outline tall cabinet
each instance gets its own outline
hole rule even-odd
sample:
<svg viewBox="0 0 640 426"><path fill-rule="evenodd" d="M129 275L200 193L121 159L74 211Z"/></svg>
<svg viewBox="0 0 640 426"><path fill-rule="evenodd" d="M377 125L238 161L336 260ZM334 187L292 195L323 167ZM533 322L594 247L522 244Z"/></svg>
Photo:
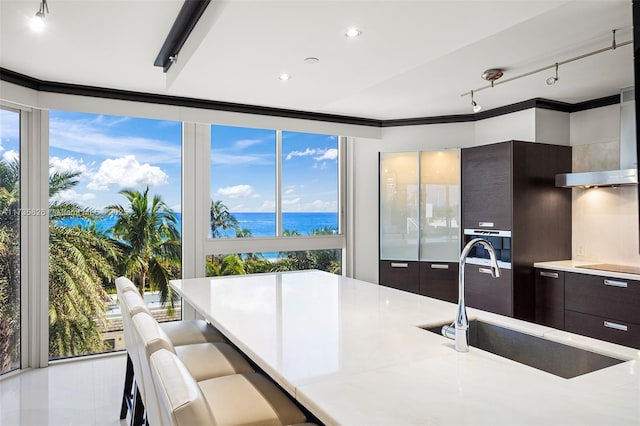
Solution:
<svg viewBox="0 0 640 426"><path fill-rule="evenodd" d="M571 258L571 190L555 187L555 174L571 172L571 147L518 141L508 141L494 144L462 149L461 157L462 213L464 243L476 236L486 237L496 246L503 273L500 278L493 278L486 273L487 253L480 248L472 252L465 268L466 296L467 305L489 311L526 320L533 321L535 314L535 291L533 262Z"/></svg>
<svg viewBox="0 0 640 426"><path fill-rule="evenodd" d="M458 260L460 248L460 156L459 151L380 153L379 229L380 245L379 280L380 284L444 300L455 301L457 297Z"/></svg>

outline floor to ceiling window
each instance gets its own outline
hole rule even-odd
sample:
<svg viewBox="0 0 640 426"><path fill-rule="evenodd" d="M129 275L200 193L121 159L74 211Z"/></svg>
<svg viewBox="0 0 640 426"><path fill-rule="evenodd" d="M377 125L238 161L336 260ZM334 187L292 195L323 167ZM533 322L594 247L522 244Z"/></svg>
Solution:
<svg viewBox="0 0 640 426"><path fill-rule="evenodd" d="M0 109L0 374L20 368L21 347L20 342L21 325L20 308L20 291L21 287L20 268L20 224L22 213L20 199L20 114L16 111L4 109Z"/></svg>
<svg viewBox="0 0 640 426"><path fill-rule="evenodd" d="M113 284L115 276L126 275L137 285L155 317L160 320L180 319L180 303L172 293L167 280L181 277L181 154L182 130L180 122L58 111L50 111L49 157L50 231L49 256L49 358L54 359L96 353L123 348L122 321Z"/></svg>
<svg viewBox="0 0 640 426"><path fill-rule="evenodd" d="M211 156L210 179L211 200L209 236L218 241L218 246L233 247L220 240L231 238L276 238L265 245L273 251L243 252L224 250L218 254L207 256L207 275L223 275L316 268L340 274L342 254L341 248L314 249L312 242L307 249L291 248L276 239L283 237L309 238L337 236L339 232L339 141L337 136L217 125L211 125Z"/></svg>

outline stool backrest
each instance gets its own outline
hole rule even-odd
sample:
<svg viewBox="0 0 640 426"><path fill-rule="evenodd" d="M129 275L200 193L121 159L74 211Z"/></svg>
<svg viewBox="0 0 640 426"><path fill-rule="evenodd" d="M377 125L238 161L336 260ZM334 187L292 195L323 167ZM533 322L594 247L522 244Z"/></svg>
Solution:
<svg viewBox="0 0 640 426"><path fill-rule="evenodd" d="M124 292L127 291L134 291L139 294L139 292L137 288L133 283L133 282L126 277L122 276L117 278L116 277L115 283L118 294L119 295Z"/></svg>
<svg viewBox="0 0 640 426"><path fill-rule="evenodd" d="M150 358L150 369L157 396L160 416L160 424L167 426L215 425L215 421L202 392L195 380L181 361L174 353L164 349L160 349L152 354Z"/></svg>
<svg viewBox="0 0 640 426"><path fill-rule="evenodd" d="M147 413L149 424L156 425L161 421L156 392L151 374L149 360L152 354L162 349L175 353L174 347L170 340L154 318L147 312L140 312L135 314L131 317L133 328L138 345L138 354L141 366L142 374L142 387L144 388L145 400L144 402Z"/></svg>
<svg viewBox="0 0 640 426"><path fill-rule="evenodd" d="M132 316L138 313L143 312L149 313L148 309L142 298L137 291L124 291L119 294L119 301L123 322L123 331L125 342L125 346L133 365L135 379L143 401L146 405L146 395L144 387L142 385L144 378L142 372L142 367L139 352L139 344L133 328L132 320Z"/></svg>

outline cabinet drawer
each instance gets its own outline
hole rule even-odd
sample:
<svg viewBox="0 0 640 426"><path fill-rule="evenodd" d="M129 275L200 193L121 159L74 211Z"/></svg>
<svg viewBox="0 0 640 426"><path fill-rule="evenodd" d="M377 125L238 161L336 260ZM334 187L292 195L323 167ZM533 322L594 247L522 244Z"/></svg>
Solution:
<svg viewBox="0 0 640 426"><path fill-rule="evenodd" d="M426 296L455 303L457 302L458 286L458 263L448 262L420 262L420 282L419 293Z"/></svg>
<svg viewBox="0 0 640 426"><path fill-rule="evenodd" d="M415 261L390 261L387 260L379 262L379 284L414 293L418 293L419 285L419 262Z"/></svg>
<svg viewBox="0 0 640 426"><path fill-rule="evenodd" d="M564 272L544 269L536 269L535 274L535 322L541 324L553 327L559 329L564 329L564 290Z"/></svg>
<svg viewBox="0 0 640 426"><path fill-rule="evenodd" d="M567 310L565 313L565 325L567 331L622 345L636 348L640 348L640 325L638 324L605 318Z"/></svg>
<svg viewBox="0 0 640 426"><path fill-rule="evenodd" d="M481 269L487 269L478 265L467 264L465 267L465 295L466 305L472 307L507 316L513 316L512 270L506 269L501 269L501 276L498 278L494 278L489 274L480 272Z"/></svg>
<svg viewBox="0 0 640 426"><path fill-rule="evenodd" d="M640 324L640 281L635 281L584 274L568 273L565 276L565 309L573 311Z"/></svg>

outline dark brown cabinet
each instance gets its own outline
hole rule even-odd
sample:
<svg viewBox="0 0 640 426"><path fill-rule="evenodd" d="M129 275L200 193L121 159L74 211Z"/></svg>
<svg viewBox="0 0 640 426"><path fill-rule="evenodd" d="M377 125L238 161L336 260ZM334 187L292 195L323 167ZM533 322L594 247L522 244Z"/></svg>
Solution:
<svg viewBox="0 0 640 426"><path fill-rule="evenodd" d="M379 262L379 283L386 286L414 293L418 293L419 287L419 262L415 261L399 261L383 260Z"/></svg>
<svg viewBox="0 0 640 426"><path fill-rule="evenodd" d="M594 275L574 273L565 273L565 330L572 332L640 349L640 281Z"/></svg>
<svg viewBox="0 0 640 426"><path fill-rule="evenodd" d="M537 269L535 279L535 322L539 324L546 325L557 329L564 330L565 326L565 321L564 317L565 313L564 305L565 283L564 272L560 271L541 269Z"/></svg>
<svg viewBox="0 0 640 426"><path fill-rule="evenodd" d="M458 263L446 262L420 262L420 277L419 294L438 299L455 303L457 302L458 294Z"/></svg>
<svg viewBox="0 0 640 426"><path fill-rule="evenodd" d="M468 234L478 234L489 231L506 231L509 235L509 258L502 278L495 280L486 274L478 273L478 266L469 267L466 279L467 302L470 306L529 321L535 321L535 282L533 262L571 258L571 190L555 187L555 174L571 172L571 147L518 141L508 141L494 144L462 149L461 154L461 170L462 222L465 234L465 242L471 238Z"/></svg>
<svg viewBox="0 0 640 426"><path fill-rule="evenodd" d="M488 268L482 266L467 264L465 267L465 275L466 293L465 295L466 305L483 310L507 316L513 316L513 298L512 271L508 269L502 269L500 277L494 278L487 272Z"/></svg>
<svg viewBox="0 0 640 426"><path fill-rule="evenodd" d="M512 200L511 188L512 184L511 162L512 152L512 143L507 142L464 149L461 154L462 191L463 221L463 228L468 229L486 228L490 229L511 230L512 226L511 210Z"/></svg>
<svg viewBox="0 0 640 426"><path fill-rule="evenodd" d="M458 264L450 262L441 262L393 261L383 260L379 262L379 283L385 286L426 296L452 302L457 302L458 270Z"/></svg>

